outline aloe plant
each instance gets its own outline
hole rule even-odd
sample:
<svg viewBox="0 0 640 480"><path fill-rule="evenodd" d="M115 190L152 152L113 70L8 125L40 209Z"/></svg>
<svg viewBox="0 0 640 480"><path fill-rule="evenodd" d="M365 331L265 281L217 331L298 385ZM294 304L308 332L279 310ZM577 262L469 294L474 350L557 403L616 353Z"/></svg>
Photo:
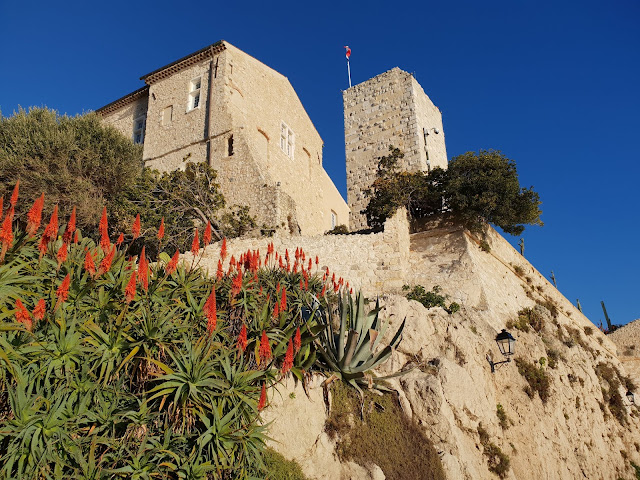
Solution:
<svg viewBox="0 0 640 480"><path fill-rule="evenodd" d="M382 322L379 316L380 308L377 300L375 309L367 311L362 293L358 293L355 299L345 291L339 298L337 312L332 315L327 314L326 310L320 308L320 318L325 327L315 340L316 347L321 357L336 377L348 383L361 393L360 385L381 390L387 390L379 381L403 374L404 372L400 372L384 377L375 377L371 371L389 359L394 349L400 343L406 319L402 323L393 336L389 344L381 348L382 341L389 325ZM338 330L334 330L334 322L339 324Z"/></svg>

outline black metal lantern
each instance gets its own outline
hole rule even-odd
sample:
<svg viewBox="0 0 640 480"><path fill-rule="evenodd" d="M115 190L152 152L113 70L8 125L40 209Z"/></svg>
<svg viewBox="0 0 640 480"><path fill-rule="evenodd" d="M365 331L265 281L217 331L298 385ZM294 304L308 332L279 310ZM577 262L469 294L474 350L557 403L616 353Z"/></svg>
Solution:
<svg viewBox="0 0 640 480"><path fill-rule="evenodd" d="M491 367L491 372L494 373L495 371L495 367L500 364L507 363L511 361L510 356L514 354L515 338L508 332L503 328L502 331L496 336L495 340L501 353L506 357L506 360L498 362L493 362L493 360L488 354L487 359Z"/></svg>
<svg viewBox="0 0 640 480"><path fill-rule="evenodd" d="M511 334L504 329L496 336L495 340L501 353L507 357L508 357L514 354L515 338Z"/></svg>
<svg viewBox="0 0 640 480"><path fill-rule="evenodd" d="M630 404L634 404L635 402L635 400L633 392L629 391L626 392L626 397Z"/></svg>

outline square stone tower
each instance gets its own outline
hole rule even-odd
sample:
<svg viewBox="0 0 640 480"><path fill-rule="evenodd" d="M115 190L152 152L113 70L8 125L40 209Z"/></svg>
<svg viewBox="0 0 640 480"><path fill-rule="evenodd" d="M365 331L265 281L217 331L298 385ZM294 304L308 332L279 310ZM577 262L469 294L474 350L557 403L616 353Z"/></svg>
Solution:
<svg viewBox="0 0 640 480"><path fill-rule="evenodd" d="M414 77L396 67L371 79L343 91L348 202L350 210L350 230L367 228L366 218L362 211L369 204L364 192L375 180L379 158L388 154L390 145L399 148L404 154L402 169L408 171L429 171L436 167L447 168L447 159L441 112L431 101Z"/></svg>

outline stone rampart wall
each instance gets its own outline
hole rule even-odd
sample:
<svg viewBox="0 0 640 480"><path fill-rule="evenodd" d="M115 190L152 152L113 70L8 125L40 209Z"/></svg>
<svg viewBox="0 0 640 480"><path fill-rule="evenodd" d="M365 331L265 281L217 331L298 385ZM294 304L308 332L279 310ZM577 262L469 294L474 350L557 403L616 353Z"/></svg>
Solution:
<svg viewBox="0 0 640 480"><path fill-rule="evenodd" d="M259 249L263 257L266 252L268 243L273 241L275 250L283 255L287 248L291 257L297 248L302 248L306 255L313 259L315 272L315 256L319 257L319 271L327 267L338 277L342 277L356 290L362 290L366 296L373 296L386 292L399 292L404 284L409 262L409 226L405 211L401 210L392 218L386 221L384 231L379 233L350 235L305 236L295 237L251 238L228 239L227 243L228 255L225 265L226 269L231 255L237 257L246 251ZM216 271L221 243L219 242L208 247L200 264L211 273ZM185 259L190 262L190 253L185 253Z"/></svg>

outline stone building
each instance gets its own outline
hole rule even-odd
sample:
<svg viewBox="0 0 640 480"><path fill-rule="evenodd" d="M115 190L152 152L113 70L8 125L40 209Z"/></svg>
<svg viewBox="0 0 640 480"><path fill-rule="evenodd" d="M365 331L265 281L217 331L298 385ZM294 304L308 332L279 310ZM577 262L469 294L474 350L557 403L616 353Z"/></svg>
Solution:
<svg viewBox="0 0 640 480"><path fill-rule="evenodd" d="M287 78L225 41L220 41L143 76L145 86L97 110L104 120L143 145L143 157L147 165L163 172L181 168L185 161L207 161L218 173L218 180L229 205L247 205L259 224L286 233L309 235L321 234L337 225L348 223L348 207L322 165L323 142Z"/></svg>
<svg viewBox="0 0 640 480"><path fill-rule="evenodd" d="M350 230L358 230L367 227L366 217L361 213L369 201L363 193L375 181L378 159L388 153L391 145L400 148L404 153L403 164L399 166L406 171L428 171L436 167L447 168L447 159L441 112L432 102L412 75L396 67L371 79L343 91L348 204L350 209Z"/></svg>

